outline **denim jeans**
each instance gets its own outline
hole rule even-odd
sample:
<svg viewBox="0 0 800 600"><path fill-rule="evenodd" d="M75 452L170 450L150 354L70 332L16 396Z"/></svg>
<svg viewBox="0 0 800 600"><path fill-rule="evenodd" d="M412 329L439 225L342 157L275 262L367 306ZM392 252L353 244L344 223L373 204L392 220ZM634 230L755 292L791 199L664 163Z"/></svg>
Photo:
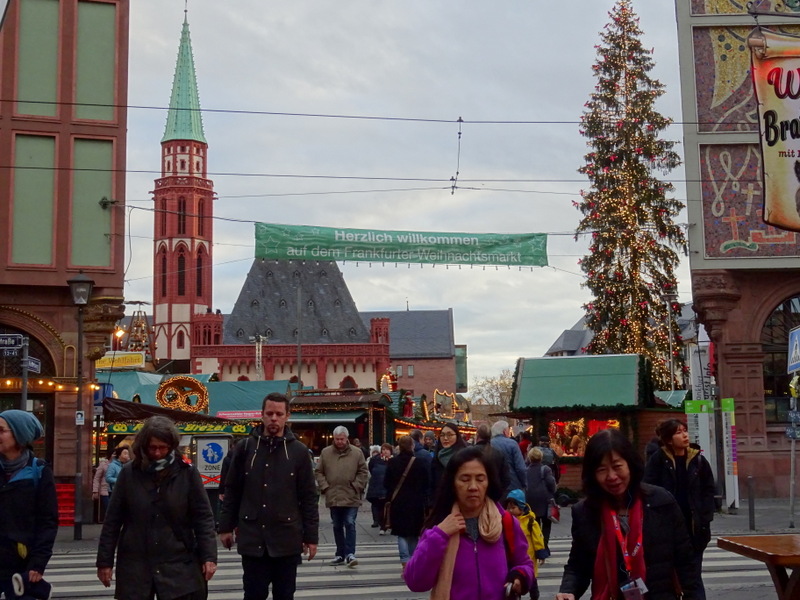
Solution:
<svg viewBox="0 0 800 600"><path fill-rule="evenodd" d="M417 546L419 540L419 536L397 536L400 561L403 564L407 563L410 559Z"/></svg>
<svg viewBox="0 0 800 600"><path fill-rule="evenodd" d="M356 539L356 529L355 525L358 512L358 507L330 507L330 512L333 525L333 530L336 547L336 556L340 556L344 558L351 554L355 555Z"/></svg>

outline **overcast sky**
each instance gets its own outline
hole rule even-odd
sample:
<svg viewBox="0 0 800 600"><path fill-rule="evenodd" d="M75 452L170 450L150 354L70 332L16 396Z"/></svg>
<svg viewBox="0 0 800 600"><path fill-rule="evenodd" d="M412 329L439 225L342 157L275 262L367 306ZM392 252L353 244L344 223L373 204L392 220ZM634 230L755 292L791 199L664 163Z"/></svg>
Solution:
<svg viewBox="0 0 800 600"><path fill-rule="evenodd" d="M265 2L261 0L190 0L188 13L206 138L209 144L208 168L215 185L214 308L230 313L254 257L254 221L316 226L480 233L548 232L550 267L518 269L339 263L359 310L454 309L456 343L468 345L469 381L513 368L518 357L541 356L562 332L582 317L581 304L589 300L577 262L587 245L572 238L581 214L571 204L588 183L576 170L583 162L587 140L578 134L578 121L594 85L591 66L613 0L584 0L580 2L406 0L398 3L370 0ZM127 204L129 211L125 299L152 301L152 196L184 13L184 0L137 0L131 3ZM655 76L668 87L657 107L663 114L681 122L675 6L670 1L634 0L646 47L654 48ZM690 301L688 262L679 271L680 300ZM676 196L685 200L682 166L667 177L677 185ZM679 124L666 132L667 139L682 140ZM458 171L458 188L451 194L450 178ZM459 117L463 119L459 156Z"/></svg>

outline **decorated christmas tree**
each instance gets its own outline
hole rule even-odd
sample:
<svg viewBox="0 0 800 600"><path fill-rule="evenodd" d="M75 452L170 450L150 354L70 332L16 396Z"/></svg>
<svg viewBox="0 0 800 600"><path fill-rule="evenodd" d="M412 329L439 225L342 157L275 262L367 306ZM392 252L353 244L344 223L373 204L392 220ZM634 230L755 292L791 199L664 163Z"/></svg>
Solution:
<svg viewBox="0 0 800 600"><path fill-rule="evenodd" d="M652 51L643 48L638 20L628 0L618 0L601 35L601 44L596 47L598 58L592 68L598 81L581 118L581 134L588 139L589 150L579 171L589 177L590 189L581 191L582 200L574 203L583 215L575 237L590 235L589 253L579 262L594 299L585 305L588 326L595 334L586 351L592 354L633 353L647 356L652 362L654 383L657 389L672 389L678 378L670 379L670 364L676 374L683 370L682 341L675 317L679 312L675 269L679 262L678 251L686 251L686 239L682 229L674 220L683 207L682 202L666 196L674 190L672 184L659 179L681 163L672 142L659 137L672 122L654 110L654 103L664 92L664 85L649 76L653 66Z"/></svg>

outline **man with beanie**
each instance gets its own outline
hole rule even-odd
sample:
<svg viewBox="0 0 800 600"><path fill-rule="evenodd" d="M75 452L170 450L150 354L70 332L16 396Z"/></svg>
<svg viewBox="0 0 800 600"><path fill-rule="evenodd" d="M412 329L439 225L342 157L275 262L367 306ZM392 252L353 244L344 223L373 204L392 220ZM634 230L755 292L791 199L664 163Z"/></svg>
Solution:
<svg viewBox="0 0 800 600"><path fill-rule="evenodd" d="M58 511L54 477L51 469L45 462L35 457L32 450L32 443L44 434L42 425L32 414L19 410L7 410L0 414L0 590L6 598L19 597L25 599L50 598L50 585L41 578L51 556L58 528Z"/></svg>

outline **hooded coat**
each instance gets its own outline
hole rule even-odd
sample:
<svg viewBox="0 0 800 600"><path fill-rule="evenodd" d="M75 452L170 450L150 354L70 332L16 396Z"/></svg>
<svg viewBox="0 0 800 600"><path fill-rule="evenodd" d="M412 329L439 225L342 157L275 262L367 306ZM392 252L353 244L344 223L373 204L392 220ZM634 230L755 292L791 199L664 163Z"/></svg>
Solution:
<svg viewBox="0 0 800 600"><path fill-rule="evenodd" d="M235 448L225 482L225 495L220 516L219 533L229 533L238 527L237 547L240 555L260 557L266 552L273 558L302 554L303 544L318 544L319 519L316 490L310 456L307 447L297 439L289 428L285 427L283 437L263 436L264 425L257 425L245 440L240 441Z"/></svg>
<svg viewBox="0 0 800 600"><path fill-rule="evenodd" d="M714 517L716 506L714 498L716 491L713 475L710 465L696 444L692 444L687 450L686 465L688 484L688 499L691 519L687 525L695 552L703 553L711 538L710 524ZM645 469L644 482L663 487L677 498L677 480L674 454L664 445L649 458Z"/></svg>
<svg viewBox="0 0 800 600"><path fill-rule="evenodd" d="M174 460L166 467L163 475L152 472L136 461L130 461L123 466L113 492L104 522L98 547L96 567L114 567L115 551L117 566L115 573L116 585L115 598L122 600L149 600L153 588L161 600L169 600L193 593L202 592L205 583L201 570L202 562L217 562L217 548L213 513L199 473L176 451Z"/></svg>

